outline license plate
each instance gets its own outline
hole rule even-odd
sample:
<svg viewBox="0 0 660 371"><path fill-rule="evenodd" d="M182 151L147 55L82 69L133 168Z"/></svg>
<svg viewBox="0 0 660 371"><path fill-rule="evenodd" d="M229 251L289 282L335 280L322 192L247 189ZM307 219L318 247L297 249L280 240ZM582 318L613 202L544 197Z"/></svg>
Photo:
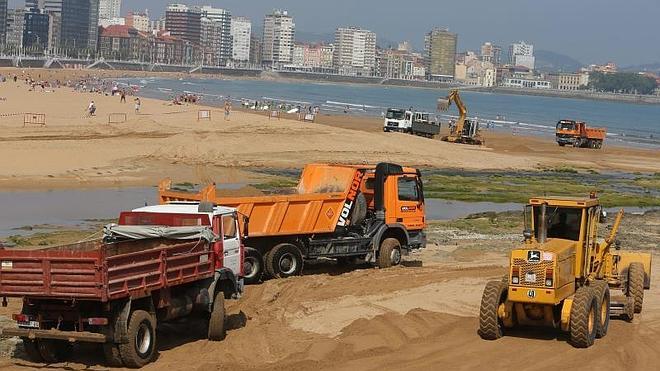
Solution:
<svg viewBox="0 0 660 371"><path fill-rule="evenodd" d="M534 273L526 273L525 276L525 281L531 283L536 282L536 274Z"/></svg>
<svg viewBox="0 0 660 371"><path fill-rule="evenodd" d="M26 321L22 322L18 322L18 326L21 327L36 328L37 330L40 326L38 321Z"/></svg>

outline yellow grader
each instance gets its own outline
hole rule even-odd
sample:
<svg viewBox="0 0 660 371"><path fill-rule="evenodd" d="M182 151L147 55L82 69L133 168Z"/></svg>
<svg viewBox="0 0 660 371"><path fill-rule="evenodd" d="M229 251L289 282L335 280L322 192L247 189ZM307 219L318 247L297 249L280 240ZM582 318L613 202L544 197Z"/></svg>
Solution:
<svg viewBox="0 0 660 371"><path fill-rule="evenodd" d="M615 240L624 210L618 212L608 238L598 239L598 227L605 215L597 197L592 195L584 198L556 197L532 198L525 209L525 243L511 252L509 275L502 280L487 282L482 298L478 333L483 339L494 340L503 337L505 330L518 326L541 326L560 329L570 334L570 344L582 349L591 346L597 338L605 337L608 329L610 316L618 316L629 321L642 310L644 290L650 288L651 255L646 253L628 252L619 251L619 245Z"/></svg>

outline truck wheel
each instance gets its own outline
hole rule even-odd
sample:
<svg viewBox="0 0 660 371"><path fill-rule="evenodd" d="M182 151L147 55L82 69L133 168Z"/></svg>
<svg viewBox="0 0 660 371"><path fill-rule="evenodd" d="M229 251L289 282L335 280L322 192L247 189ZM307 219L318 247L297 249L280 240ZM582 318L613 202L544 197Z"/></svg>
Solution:
<svg viewBox="0 0 660 371"><path fill-rule="evenodd" d="M264 262L263 258L261 254L258 250L251 248L247 247L245 248L244 269L244 280L245 284L256 284L260 282L262 278L264 269Z"/></svg>
<svg viewBox="0 0 660 371"><path fill-rule="evenodd" d="M565 143L559 143L560 148L561 147L564 147L565 145Z"/></svg>
<svg viewBox="0 0 660 371"><path fill-rule="evenodd" d="M400 264L401 260L401 246L399 241L395 238L386 238L381 244L378 255L377 263L379 268L388 268Z"/></svg>
<svg viewBox="0 0 660 371"><path fill-rule="evenodd" d="M499 306L506 301L508 285L507 281L503 280L501 281L491 281L487 283L482 296L479 319L479 328L478 333L482 339L489 340L495 340L501 338L504 332L503 324L499 317L498 312Z"/></svg>
<svg viewBox="0 0 660 371"><path fill-rule="evenodd" d="M72 344L67 341L59 340L43 339L37 340L37 347L43 361L48 364L61 362L67 359L71 355L72 349Z"/></svg>
<svg viewBox="0 0 660 371"><path fill-rule="evenodd" d="M123 367L123 361L122 361L118 345L114 343L106 343L102 345L102 349L107 365L113 367Z"/></svg>
<svg viewBox="0 0 660 371"><path fill-rule="evenodd" d="M38 341L29 339L29 338L24 337L20 339L22 339L23 347L29 361L36 363L45 362L39 351L38 345Z"/></svg>
<svg viewBox="0 0 660 371"><path fill-rule="evenodd" d="M225 307L224 304L224 291L218 291L215 296L213 305L213 309L210 314L208 326L208 339L212 341L220 341L225 339L226 335Z"/></svg>
<svg viewBox="0 0 660 371"><path fill-rule="evenodd" d="M600 312L595 292L590 287L584 286L579 288L575 294L571 308L570 323L570 342L574 347L581 348L586 348L592 346L595 340L598 326L600 320L599 316Z"/></svg>
<svg viewBox="0 0 660 371"><path fill-rule="evenodd" d="M607 333L609 325L610 317L610 292L608 284L604 281L599 280L592 282L591 287L594 289L598 305L600 321L599 321L597 329L596 338L600 338L604 337Z"/></svg>
<svg viewBox="0 0 660 371"><path fill-rule="evenodd" d="M125 366L131 368L140 368L151 362L156 352L156 341L155 322L152 316L147 312L143 310L136 310L130 316L127 330L128 342L120 344L119 347L121 358Z"/></svg>
<svg viewBox="0 0 660 371"><path fill-rule="evenodd" d="M628 270L628 276L627 295L634 299L634 313L641 313L643 304L644 294L644 286L645 274L643 265L640 263L631 263Z"/></svg>
<svg viewBox="0 0 660 371"><path fill-rule="evenodd" d="M266 261L266 270L273 278L283 278L300 275L303 267L303 259L302 254L297 246L289 243L283 243L278 245L277 245L267 254Z"/></svg>

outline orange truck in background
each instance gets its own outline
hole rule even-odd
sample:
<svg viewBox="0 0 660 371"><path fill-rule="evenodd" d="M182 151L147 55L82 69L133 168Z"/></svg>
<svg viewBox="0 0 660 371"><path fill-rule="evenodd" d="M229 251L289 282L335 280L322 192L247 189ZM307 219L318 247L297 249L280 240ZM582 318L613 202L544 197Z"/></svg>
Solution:
<svg viewBox="0 0 660 371"><path fill-rule="evenodd" d="M171 190L171 180L163 180L159 187L160 203L203 201L234 208L247 217L242 220L242 228L246 230L244 276L246 284L259 282L264 273L271 277L282 278L301 274L305 259L334 258L341 264L361 260L386 268L400 263L402 254L426 245L425 227L426 223L423 187L419 170L388 163L381 163L376 166L321 164L309 164L304 168L295 194L251 197L217 197L215 185L208 186L197 194Z"/></svg>
<svg viewBox="0 0 660 371"><path fill-rule="evenodd" d="M561 120L557 123L556 130L556 137L557 143L561 146L570 145L581 148L591 148L598 149L602 148L603 143L606 136L606 128L594 128L588 127L586 123L572 120Z"/></svg>

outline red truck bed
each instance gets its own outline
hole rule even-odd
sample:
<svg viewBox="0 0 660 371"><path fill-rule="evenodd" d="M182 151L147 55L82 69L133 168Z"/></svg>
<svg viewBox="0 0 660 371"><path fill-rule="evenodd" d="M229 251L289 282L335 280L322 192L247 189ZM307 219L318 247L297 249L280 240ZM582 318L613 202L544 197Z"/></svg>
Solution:
<svg viewBox="0 0 660 371"><path fill-rule="evenodd" d="M206 241L145 240L108 244L97 241L36 250L16 250L0 249L0 296L105 301L125 297L139 298L148 295L150 291L165 287L178 285L214 276L214 253Z"/></svg>

